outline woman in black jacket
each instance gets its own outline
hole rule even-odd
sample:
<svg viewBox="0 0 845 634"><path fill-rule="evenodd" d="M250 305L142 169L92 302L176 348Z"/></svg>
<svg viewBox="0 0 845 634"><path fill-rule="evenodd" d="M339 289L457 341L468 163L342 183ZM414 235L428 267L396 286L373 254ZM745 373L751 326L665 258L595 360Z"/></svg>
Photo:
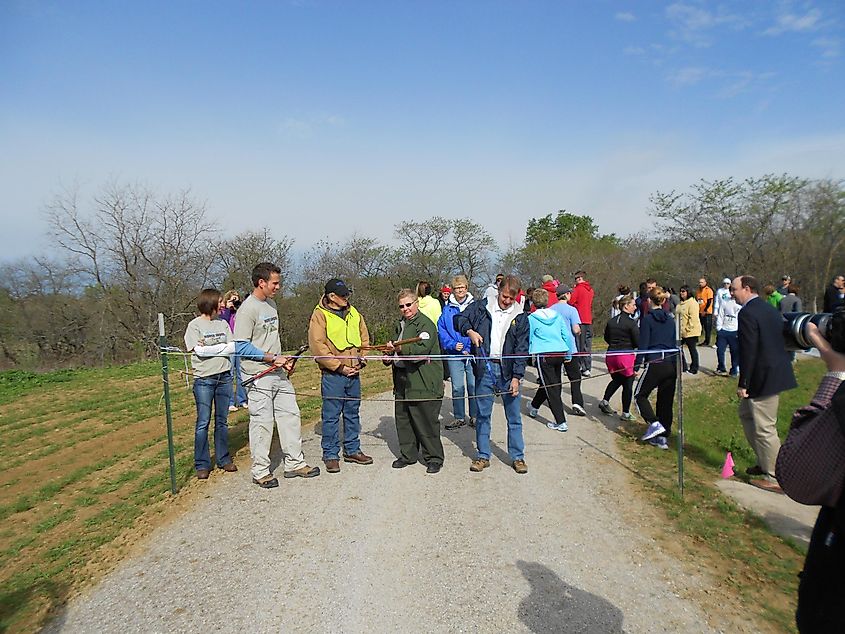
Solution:
<svg viewBox="0 0 845 634"><path fill-rule="evenodd" d="M612 354L613 351L630 351L638 349L639 331L634 315L637 310L635 299L632 294L628 294L618 299L616 303L621 312L607 322L604 332L604 338L608 345L608 355L606 359L607 368L611 375L611 380L606 388L603 399L599 404L601 411L606 414L611 415L616 414L609 404L610 399L621 386L623 412L620 417L623 421L634 421L634 417L630 412L633 395L633 384L635 377L634 366L636 354L629 352L625 354Z"/></svg>
<svg viewBox="0 0 845 634"><path fill-rule="evenodd" d="M674 396L677 376L676 369L677 355L675 321L672 315L665 311L663 305L669 295L660 287L655 287L649 294L650 310L640 321L640 349L655 351L638 357L634 368L639 369L643 362L647 363L647 368L639 383L635 397L638 408L645 421L649 426L641 439L660 449L668 449L668 439L672 425ZM656 414L648 399L651 393L657 388Z"/></svg>

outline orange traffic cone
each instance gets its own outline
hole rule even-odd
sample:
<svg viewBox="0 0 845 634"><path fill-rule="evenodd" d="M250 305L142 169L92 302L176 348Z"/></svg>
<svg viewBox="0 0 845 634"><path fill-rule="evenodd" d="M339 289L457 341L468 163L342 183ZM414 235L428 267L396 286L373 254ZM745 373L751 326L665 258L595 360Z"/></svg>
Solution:
<svg viewBox="0 0 845 634"><path fill-rule="evenodd" d="M734 474L734 463L731 452L727 452L725 461L722 469L721 476L724 479L731 478Z"/></svg>

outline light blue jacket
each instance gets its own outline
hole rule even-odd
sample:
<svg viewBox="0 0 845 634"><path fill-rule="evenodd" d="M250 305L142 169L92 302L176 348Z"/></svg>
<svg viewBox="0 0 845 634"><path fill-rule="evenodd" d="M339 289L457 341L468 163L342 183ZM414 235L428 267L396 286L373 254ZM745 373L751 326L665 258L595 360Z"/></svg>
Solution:
<svg viewBox="0 0 845 634"><path fill-rule="evenodd" d="M529 354L538 354L556 352L575 352L575 345L571 330L567 322L559 312L549 308L544 308L529 314Z"/></svg>

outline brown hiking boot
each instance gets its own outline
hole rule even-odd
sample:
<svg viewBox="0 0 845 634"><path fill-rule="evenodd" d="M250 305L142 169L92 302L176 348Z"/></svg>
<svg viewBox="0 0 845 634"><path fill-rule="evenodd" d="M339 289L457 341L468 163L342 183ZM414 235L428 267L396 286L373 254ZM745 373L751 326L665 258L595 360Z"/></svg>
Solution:
<svg viewBox="0 0 845 634"><path fill-rule="evenodd" d="M360 451L354 454L344 454L344 461L361 465L369 465L373 463L373 458Z"/></svg>
<svg viewBox="0 0 845 634"><path fill-rule="evenodd" d="M527 474L528 470L527 466L524 460L518 459L519 460L514 460L512 466L514 470L517 474Z"/></svg>
<svg viewBox="0 0 845 634"><path fill-rule="evenodd" d="M326 471L329 473L340 473L340 463L338 459L329 459L323 461L325 465Z"/></svg>
<svg viewBox="0 0 845 634"><path fill-rule="evenodd" d="M208 469L198 469L196 472L196 477L201 480L205 480L209 478L209 473L210 473Z"/></svg>
<svg viewBox="0 0 845 634"><path fill-rule="evenodd" d="M237 466L233 463L227 463L221 467L222 470L226 472L237 472L238 470Z"/></svg>
<svg viewBox="0 0 845 634"><path fill-rule="evenodd" d="M478 459L473 460L470 467L470 471L475 472L480 472L482 471L490 466L490 461L486 459L476 458Z"/></svg>
<svg viewBox="0 0 845 634"><path fill-rule="evenodd" d="M313 467L306 465L298 469L284 472L284 478L294 478L298 477L309 478L315 477L319 475L320 471L319 467Z"/></svg>

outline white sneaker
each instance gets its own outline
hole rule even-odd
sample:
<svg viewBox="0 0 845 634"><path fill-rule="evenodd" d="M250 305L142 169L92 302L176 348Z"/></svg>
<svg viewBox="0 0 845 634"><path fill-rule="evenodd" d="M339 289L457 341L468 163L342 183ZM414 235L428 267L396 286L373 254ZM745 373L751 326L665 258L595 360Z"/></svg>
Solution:
<svg viewBox="0 0 845 634"><path fill-rule="evenodd" d="M536 418L538 414L538 409L533 407L530 407L528 412L528 416L532 418Z"/></svg>
<svg viewBox="0 0 845 634"><path fill-rule="evenodd" d="M665 432L666 431L663 425L659 421L655 421L649 425L645 433L641 438L641 441L647 441Z"/></svg>
<svg viewBox="0 0 845 634"><path fill-rule="evenodd" d="M548 428L557 431L564 432L568 431L568 426L566 422L558 424L552 423L550 422L546 424Z"/></svg>
<svg viewBox="0 0 845 634"><path fill-rule="evenodd" d="M578 416L587 416L587 414L583 407L577 404L573 404L572 407L572 413Z"/></svg>
<svg viewBox="0 0 845 634"><path fill-rule="evenodd" d="M228 410L231 414L231 412L235 412L239 409L236 406L232 405L231 404L228 408Z"/></svg>
<svg viewBox="0 0 845 634"><path fill-rule="evenodd" d="M581 373L582 375L582 377L591 377L591 371L589 370L585 370Z"/></svg>

